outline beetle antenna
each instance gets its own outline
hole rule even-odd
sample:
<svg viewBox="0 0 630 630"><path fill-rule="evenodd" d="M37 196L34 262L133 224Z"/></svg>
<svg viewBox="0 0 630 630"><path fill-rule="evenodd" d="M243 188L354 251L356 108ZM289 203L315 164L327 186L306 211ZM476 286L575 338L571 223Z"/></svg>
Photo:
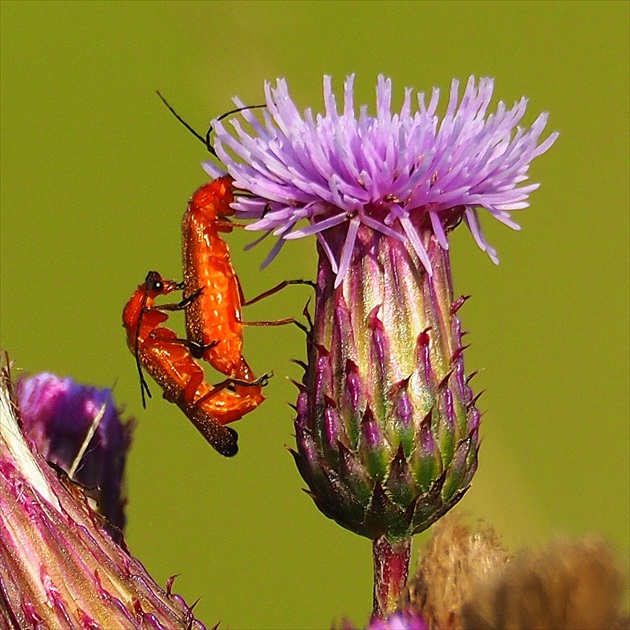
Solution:
<svg viewBox="0 0 630 630"><path fill-rule="evenodd" d="M156 93L163 103L181 124L199 140L204 144L209 153L218 158L215 150L211 142L210 137L214 129L212 124L209 125L208 130L205 135L205 137L200 134L179 115L162 94L157 90ZM227 112L218 117L216 120L220 121L229 116L249 109L263 108L267 105L255 105L253 106L246 106L234 109Z"/></svg>

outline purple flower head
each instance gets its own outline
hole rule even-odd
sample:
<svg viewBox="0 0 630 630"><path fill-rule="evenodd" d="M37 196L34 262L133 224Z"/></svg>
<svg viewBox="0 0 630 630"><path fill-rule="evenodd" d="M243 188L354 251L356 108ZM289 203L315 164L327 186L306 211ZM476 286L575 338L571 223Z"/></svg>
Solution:
<svg viewBox="0 0 630 630"><path fill-rule="evenodd" d="M429 275L433 270L419 231L429 226L442 248L448 249L447 232L463 219L479 246L497 263L496 251L486 242L479 220L480 207L511 228L518 229L510 213L528 206L527 197L539 184L524 185L531 160L546 151L558 137L556 131L539 143L548 115L543 112L528 130L517 125L526 111L527 99L523 98L510 110L500 101L494 114L487 114L493 91L493 79L470 77L460 101L458 79L452 82L447 110L441 121L437 113L439 90L434 88L427 106L423 92L417 95L417 107L412 106L413 89L407 88L400 113L391 112L392 82L383 76L378 76L376 116L369 115L366 105L361 106L357 117L354 105L354 74L345 81L343 111L339 113L329 76L324 77L325 114L315 114L308 108L302 116L290 97L285 79L278 79L275 88L265 84L267 110L262 125L251 110L242 111L242 117L252 128L251 136L237 120L230 120L236 132L233 137L219 120L215 124L217 152L238 187L254 195L240 197L234 205L242 218L259 218L248 229L266 231L280 238L263 264L271 262L285 240L316 234L337 276L337 287L348 269L360 226L365 226L398 240L409 241ZM204 163L204 169L214 177L224 173L216 164ZM343 234L329 237L333 228ZM305 219L309 225L298 226Z"/></svg>
<svg viewBox="0 0 630 630"><path fill-rule="evenodd" d="M19 381L17 391L24 434L34 442L38 452L46 460L60 467L75 480L97 495L99 509L115 528L122 531L125 523L124 500L121 496L126 456L131 437L131 425L122 423L109 390L79 384L70 378L61 378L51 373L42 373Z"/></svg>

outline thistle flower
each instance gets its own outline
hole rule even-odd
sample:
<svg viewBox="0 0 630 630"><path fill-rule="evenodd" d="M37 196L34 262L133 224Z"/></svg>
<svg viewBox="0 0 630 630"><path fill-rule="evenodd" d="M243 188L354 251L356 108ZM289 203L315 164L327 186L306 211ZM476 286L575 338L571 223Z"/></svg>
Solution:
<svg viewBox="0 0 630 630"><path fill-rule="evenodd" d="M194 618L191 610L180 597L171 592L171 582L165 591L155 583L140 563L114 541L103 526L103 518L93 511L83 489L63 474L53 469L35 449L31 449L24 437L19 422L19 411L6 365L0 376L0 627L26 630L40 628L82 628L91 630L120 628L137 629L187 628L200 630L205 627ZM37 396L27 397L27 406L35 403ZM40 391L41 400L51 399Z"/></svg>
<svg viewBox="0 0 630 630"><path fill-rule="evenodd" d="M428 106L422 93L414 110L411 90L407 88L400 113L391 113L391 80L378 77L376 115L369 115L366 105L354 112L353 75L345 81L343 112L338 111L329 76L324 79L325 114L299 113L283 80L265 86L267 106L262 125L251 110L240 112L251 132L234 119L234 136L218 120L215 149L238 188L247 192L234 205L241 217L258 219L248 228L280 236L264 264L270 262L285 241L316 234L319 255L314 322L309 342L307 367L296 406L297 465L319 510L345 527L373 541L375 575L374 614L380 617L392 611L407 577L411 535L426 529L460 500L469 487L477 465L479 414L464 370L461 326L457 313L466 298L454 299L447 236L463 220L478 244L496 262L496 252L484 238L479 219L480 208L511 228L519 228L509 213L527 206L527 198L538 184L523 185L532 159L548 150L558 134L554 133L539 143L548 116L542 113L528 130L517 126L526 111L526 98L510 109L500 102L494 114L486 115L493 91L493 80L470 78L460 101L458 81L454 80L444 118L436 115L440 90L434 89ZM208 162L203 167L214 177L223 171Z"/></svg>
<svg viewBox="0 0 630 630"><path fill-rule="evenodd" d="M24 435L35 443L38 452L47 462L55 464L67 473L69 477L86 487L95 497L98 509L112 526L110 533L122 532L125 524L124 506L126 501L122 495L125 461L131 438L131 423L123 424L120 419L109 389L100 389L75 383L72 378L61 378L49 373L43 373L18 381L17 393Z"/></svg>
<svg viewBox="0 0 630 630"><path fill-rule="evenodd" d="M343 113L339 114L329 76L324 77L325 116L306 109L303 118L290 97L285 80L278 80L275 90L266 82L265 127L259 123L250 109L240 113L255 131L251 137L236 120L230 119L238 138L231 137L221 121L215 121L216 151L235 180L235 186L253 194L239 198L234 205L243 218L263 217L247 229L272 231L281 238L264 263L269 263L285 240L316 234L340 285L349 268L359 228L363 226L397 241L410 243L429 275L433 268L421 236L428 230L444 250L448 248L447 231L463 218L480 248L498 263L496 252L486 241L478 217L481 208L512 229L519 229L509 212L528 207L528 195L540 185L518 186L526 180L530 162L549 148L558 136L556 131L538 145L549 114L540 114L529 130L517 126L526 111L527 101L524 97L510 110L500 101L496 113L485 117L493 94L493 79L469 77L463 97L459 102L459 81L453 79L446 113L441 122L437 113L440 90L434 87L428 106L423 93L419 93L417 110L412 112L412 90L407 87L400 114L391 113L391 80L379 75L377 87L377 116L371 116L363 105L357 119L354 108L354 74L345 80ZM205 162L202 167L214 178L225 172L213 162ZM327 235L340 232L345 237L338 244ZM309 226L297 229L300 220L308 220ZM240 107L245 106L239 98L233 101Z"/></svg>

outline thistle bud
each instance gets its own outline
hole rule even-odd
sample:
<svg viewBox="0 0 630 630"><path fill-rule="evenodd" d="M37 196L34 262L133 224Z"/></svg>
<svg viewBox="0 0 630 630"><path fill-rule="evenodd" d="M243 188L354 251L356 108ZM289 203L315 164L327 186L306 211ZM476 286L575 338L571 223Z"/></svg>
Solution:
<svg viewBox="0 0 630 630"><path fill-rule="evenodd" d="M350 268L339 287L335 287L335 275L326 257L320 258L314 324L306 372L297 405L298 413L295 423L297 442L296 463L319 510L349 530L375 541L383 535L392 540L406 538L426 528L459 501L468 488L477 464L479 413L464 375L460 325L456 312L460 304L453 299L449 259L430 232L425 235L426 249L434 271L430 276L409 245L362 227L358 232Z"/></svg>

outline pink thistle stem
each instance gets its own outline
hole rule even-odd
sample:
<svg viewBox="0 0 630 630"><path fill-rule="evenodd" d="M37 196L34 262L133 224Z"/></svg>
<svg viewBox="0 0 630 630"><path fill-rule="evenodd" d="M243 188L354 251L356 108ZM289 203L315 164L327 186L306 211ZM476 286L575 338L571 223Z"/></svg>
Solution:
<svg viewBox="0 0 630 630"><path fill-rule="evenodd" d="M384 535L373 541L374 577L374 591L372 619L382 619L395 612L401 592L407 582L409 570L411 546L411 538L406 538L393 542Z"/></svg>

